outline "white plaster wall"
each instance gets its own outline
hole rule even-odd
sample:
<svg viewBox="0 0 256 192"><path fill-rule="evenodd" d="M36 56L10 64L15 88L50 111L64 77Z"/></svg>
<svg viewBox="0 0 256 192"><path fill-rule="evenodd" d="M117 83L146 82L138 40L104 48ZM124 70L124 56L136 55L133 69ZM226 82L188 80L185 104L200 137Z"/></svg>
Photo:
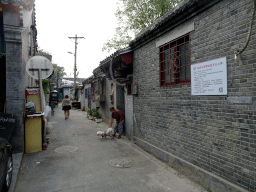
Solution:
<svg viewBox="0 0 256 192"><path fill-rule="evenodd" d="M35 79L30 77L26 71L25 68L27 61L31 58L30 54L31 38L30 31L30 27L33 23L32 19L33 9L30 11L23 9L23 30L21 36L22 34L22 64L24 67L24 82L23 86L24 89L29 86L36 86Z"/></svg>
<svg viewBox="0 0 256 192"><path fill-rule="evenodd" d="M63 88L63 99L67 94L70 98L70 88Z"/></svg>
<svg viewBox="0 0 256 192"><path fill-rule="evenodd" d="M125 98L124 97L125 103L125 127L126 135L128 139L132 139L133 133L133 95L127 95L127 88L125 88L126 93L124 94Z"/></svg>

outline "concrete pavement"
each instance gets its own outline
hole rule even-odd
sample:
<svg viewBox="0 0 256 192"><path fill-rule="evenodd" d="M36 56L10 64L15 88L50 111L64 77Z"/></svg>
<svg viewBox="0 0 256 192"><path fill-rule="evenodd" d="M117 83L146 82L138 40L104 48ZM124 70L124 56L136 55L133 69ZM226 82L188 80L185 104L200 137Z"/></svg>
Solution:
<svg viewBox="0 0 256 192"><path fill-rule="evenodd" d="M85 112L78 110L71 110L70 119L64 121L64 115L60 107L55 108L55 114L51 120L51 122L54 128L50 130L50 134L46 135L51 139L47 149L41 152L30 154L24 154L15 189L15 192L84 192L101 192L105 191L124 192L163 192L167 191L172 192L203 192L205 190L171 168L150 154L140 148L124 137L120 139L102 139L96 135L96 131L107 131L108 125L104 123L97 123L86 118Z"/></svg>

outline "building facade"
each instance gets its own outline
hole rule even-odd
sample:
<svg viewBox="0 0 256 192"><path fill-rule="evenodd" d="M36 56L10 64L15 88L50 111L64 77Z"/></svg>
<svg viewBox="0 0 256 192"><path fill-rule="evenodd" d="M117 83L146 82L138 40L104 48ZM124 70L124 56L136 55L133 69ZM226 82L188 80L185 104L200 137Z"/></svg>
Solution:
<svg viewBox="0 0 256 192"><path fill-rule="evenodd" d="M207 0L203 1L195 0L185 0L176 7L150 26L139 33L129 45L134 52L133 57L133 82L137 87L137 95L133 97L133 119L136 143L143 148L182 172L211 191L256 191L256 67L255 55L256 51L256 29L255 20L252 16L255 9L255 0ZM226 67L214 72L212 81L204 80L212 74L208 70L214 71L214 67L222 64ZM217 93L210 90L213 84L223 86L218 89ZM227 78L220 77L216 78L221 71ZM245 45L249 33L249 45ZM207 68L202 72L201 67ZM239 51L243 52L236 55ZM201 70L200 74L197 70Z"/></svg>
<svg viewBox="0 0 256 192"><path fill-rule="evenodd" d="M11 144L13 145L14 152L24 152L24 124L23 120L24 116L25 96L25 88L29 86L35 85L35 81L26 73L26 63L30 57L35 55L37 49L36 40L37 34L35 18L34 0L22 1L0 0L0 6L2 18L2 24L1 28L3 28L1 36L1 47L4 47L4 52L1 51L2 58L1 59L1 76L3 77L4 93L1 97L1 106L1 112L3 112L16 115L16 123L11 140Z"/></svg>
<svg viewBox="0 0 256 192"><path fill-rule="evenodd" d="M125 122L123 132L130 140L133 126L133 118L132 110L133 106L131 90L132 79L133 65L133 55L132 51L128 48L116 51L115 53L99 63L101 64L93 71L94 77L91 82L92 102L92 108L97 107L101 116L106 123L110 123L111 117L110 106L121 111L125 114Z"/></svg>
<svg viewBox="0 0 256 192"><path fill-rule="evenodd" d="M93 75L89 77L82 82L83 88L83 95L81 95L81 109L85 110L87 109L91 109L91 80L93 79Z"/></svg>

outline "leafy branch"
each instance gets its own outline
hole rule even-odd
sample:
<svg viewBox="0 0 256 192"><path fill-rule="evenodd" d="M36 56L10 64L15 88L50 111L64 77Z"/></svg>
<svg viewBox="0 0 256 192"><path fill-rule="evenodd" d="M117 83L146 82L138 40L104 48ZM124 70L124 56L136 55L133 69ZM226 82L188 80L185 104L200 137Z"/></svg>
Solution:
<svg viewBox="0 0 256 192"><path fill-rule="evenodd" d="M116 32L113 38L104 43L102 50L103 51L107 50L109 53L112 49L117 50L124 48L128 46L130 41L134 38L135 35L148 26L161 17L166 13L176 6L176 5L183 0L119 0L117 3L117 9L115 15L118 20L118 27L116 28Z"/></svg>

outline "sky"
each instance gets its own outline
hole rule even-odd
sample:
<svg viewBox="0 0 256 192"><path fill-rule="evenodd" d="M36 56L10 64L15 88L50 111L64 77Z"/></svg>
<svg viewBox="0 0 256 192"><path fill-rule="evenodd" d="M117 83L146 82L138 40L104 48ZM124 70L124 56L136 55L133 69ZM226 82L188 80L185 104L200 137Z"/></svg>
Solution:
<svg viewBox="0 0 256 192"><path fill-rule="evenodd" d="M102 51L103 44L107 42L107 40L113 38L115 33L115 29L117 26L117 19L114 14L115 14L117 6L116 4L117 0L35 0L37 34L37 40L39 48L50 53L52 56L52 62L60 66L64 67L67 74L65 77L74 77L74 54L69 54L68 52L75 53L75 39L70 39L67 37L73 37L77 34L78 37L83 37L86 39L79 39L77 47L77 62L78 78L87 78L92 75L92 71L99 66L100 62L112 54L114 50L112 52Z"/></svg>

